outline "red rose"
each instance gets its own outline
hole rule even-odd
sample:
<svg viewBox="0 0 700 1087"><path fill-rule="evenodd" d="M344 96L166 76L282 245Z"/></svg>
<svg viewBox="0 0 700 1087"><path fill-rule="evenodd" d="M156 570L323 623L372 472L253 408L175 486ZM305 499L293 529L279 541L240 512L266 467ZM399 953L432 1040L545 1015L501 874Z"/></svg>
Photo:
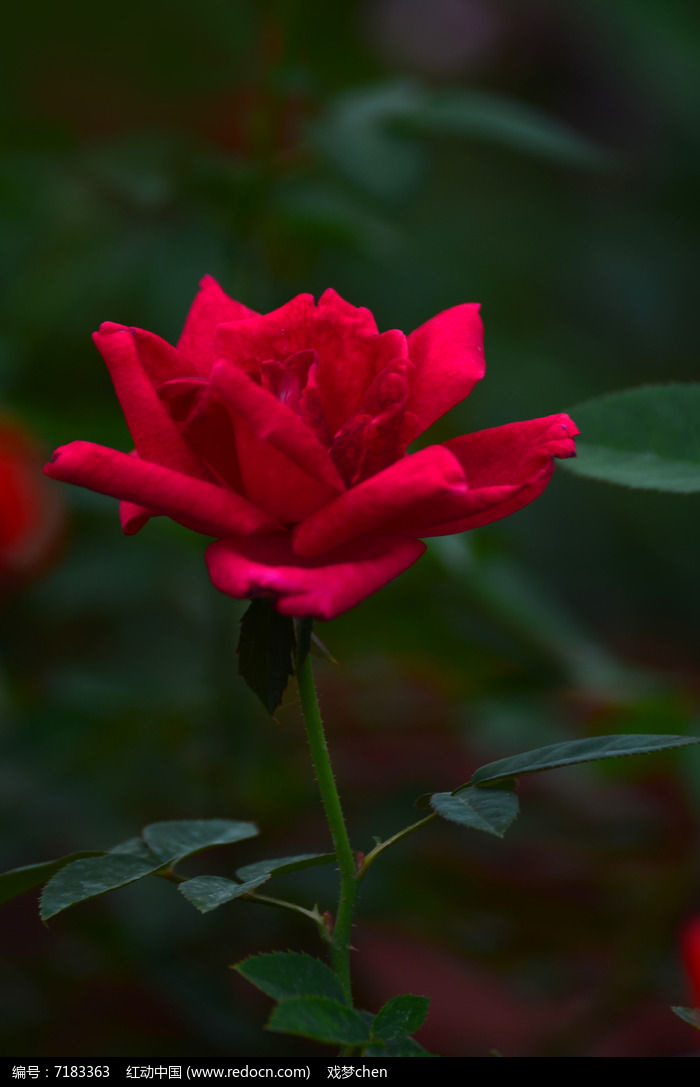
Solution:
<svg viewBox="0 0 700 1087"><path fill-rule="evenodd" d="M700 917L694 919L685 926L681 938L681 950L685 968L689 981L696 1008L700 1009Z"/></svg>
<svg viewBox="0 0 700 1087"><path fill-rule="evenodd" d="M56 494L41 476L41 458L35 444L19 424L6 418L0 418L0 590L17 586L40 572L55 554L62 535L63 511Z"/></svg>
<svg viewBox="0 0 700 1087"><path fill-rule="evenodd" d="M106 322L94 336L108 367L136 447L132 456L87 442L75 442L58 450L45 470L49 475L121 499L122 529L131 535L151 516L161 514L206 535L220 537L206 551L210 575L217 589L238 598L270 597L281 614L331 619L362 600L413 564L425 550L421 537L461 532L501 518L527 504L544 489L553 471L553 458L574 455L575 425L563 414L474 433L406 455L407 445L468 394L485 372L479 306L467 303L443 312L407 336L396 330L379 333L370 311L350 305L331 289L315 304L312 295L300 295L273 312L262 316L229 298L211 277L206 277L176 348L149 332Z"/></svg>

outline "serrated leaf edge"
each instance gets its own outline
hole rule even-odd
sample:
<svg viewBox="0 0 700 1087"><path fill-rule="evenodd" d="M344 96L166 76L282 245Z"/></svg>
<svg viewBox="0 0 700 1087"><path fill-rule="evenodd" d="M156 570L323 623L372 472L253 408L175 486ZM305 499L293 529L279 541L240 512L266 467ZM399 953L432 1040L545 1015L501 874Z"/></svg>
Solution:
<svg viewBox="0 0 700 1087"><path fill-rule="evenodd" d="M250 984L257 988L271 999L279 1002L283 999L292 999L296 997L280 998L272 996L259 986L258 983L249 978L241 971L241 967L251 960L281 955L288 956L302 957L318 963L329 972L341 988L339 979L328 963L306 952L300 952L293 949L288 949L284 951L270 951L254 953L228 967L234 970ZM311 992L307 993L295 994L297 996L317 996L321 994Z"/></svg>
<svg viewBox="0 0 700 1087"><path fill-rule="evenodd" d="M360 1046L369 1046L371 1042L371 1031L358 1011L347 1004L333 998L319 994L297 994L297 995L277 1001L265 1026L265 1030L309 1038L322 1044L334 1044ZM301 1031L279 1029L271 1021L279 1009L286 1005L294 1004L301 1001L316 1003L339 1008L362 1025L366 1032L364 1040L349 1040L341 1038L323 1038Z"/></svg>
<svg viewBox="0 0 700 1087"><path fill-rule="evenodd" d="M44 913L45 896L55 878L70 868L74 864L79 864L83 860L96 858L83 858L63 867L51 877L44 886L40 895L39 906L40 919L45 924L54 917L72 907L121 889L150 876L155 876L168 868L168 862L162 862L156 867L145 871L116 885L86 896L78 898L47 914ZM105 857L110 855L109 850L99 856Z"/></svg>

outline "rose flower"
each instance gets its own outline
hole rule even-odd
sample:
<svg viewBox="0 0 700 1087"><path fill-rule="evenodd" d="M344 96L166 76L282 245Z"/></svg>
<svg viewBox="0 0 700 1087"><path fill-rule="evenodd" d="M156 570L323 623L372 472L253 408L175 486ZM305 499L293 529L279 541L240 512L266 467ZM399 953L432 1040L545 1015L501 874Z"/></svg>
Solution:
<svg viewBox="0 0 700 1087"><path fill-rule="evenodd" d="M63 506L55 492L41 475L42 458L35 443L19 422L2 415L0 419L0 595L20 587L41 573L56 555L63 536Z"/></svg>
<svg viewBox="0 0 700 1087"><path fill-rule="evenodd" d="M204 535L217 537L205 556L213 583L220 591L238 598L270 597L281 614L331 619L356 604L411 566L426 549L420 538L467 531L513 513L541 494L552 474L554 457L574 456L576 427L563 413L473 433L407 455L407 447L436 420L468 395L485 370L479 305L466 304L444 311L407 336L396 330L379 333L370 311L348 304L334 290L326 290L317 303L306 293L263 316L228 297L211 277L205 277L176 348L147 331L106 322L93 337L107 365L136 447L132 455L80 440L58 449L46 474L120 499L124 533L136 533L152 515L164 515Z"/></svg>
<svg viewBox="0 0 700 1087"><path fill-rule="evenodd" d="M693 995L695 1007L700 1011L700 917L696 917L685 926L681 936L681 949L683 961Z"/></svg>

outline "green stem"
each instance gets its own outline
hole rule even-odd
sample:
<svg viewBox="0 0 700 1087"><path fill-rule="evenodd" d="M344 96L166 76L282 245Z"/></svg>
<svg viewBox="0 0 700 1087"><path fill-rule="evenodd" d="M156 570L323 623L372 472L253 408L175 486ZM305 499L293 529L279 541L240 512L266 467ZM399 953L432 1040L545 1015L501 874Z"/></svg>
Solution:
<svg viewBox="0 0 700 1087"><path fill-rule="evenodd" d="M371 865L381 853L407 836L436 819L436 814L430 814L422 819L404 828L386 840L378 843L364 858L358 869L357 876L358 880L364 877Z"/></svg>
<svg viewBox="0 0 700 1087"><path fill-rule="evenodd" d="M248 901L255 902L294 912L306 917L314 923L319 930L321 937L326 940L329 938L325 924L325 920L316 905L312 911L294 903L271 896L266 895L253 891L247 897Z"/></svg>
<svg viewBox="0 0 700 1087"><path fill-rule="evenodd" d="M310 658L307 653L303 662L297 664L297 679L310 750L325 813L335 850L340 876L340 890L337 910L332 933L330 955L332 965L339 978L348 999L352 1003L350 971L350 948L353 914L357 888L355 860L349 839L331 763L313 680Z"/></svg>

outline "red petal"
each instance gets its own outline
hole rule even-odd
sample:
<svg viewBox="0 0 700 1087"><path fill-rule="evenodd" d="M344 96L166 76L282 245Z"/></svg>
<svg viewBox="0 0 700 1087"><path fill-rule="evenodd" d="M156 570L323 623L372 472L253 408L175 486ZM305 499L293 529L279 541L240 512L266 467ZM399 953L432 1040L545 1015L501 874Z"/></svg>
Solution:
<svg viewBox="0 0 700 1087"><path fill-rule="evenodd" d="M433 511L449 516L466 490L464 475L456 458L442 446L432 446L401 460L349 490L310 516L297 527L294 536L294 548L299 555L318 555L358 537L385 530L385 526L398 520L426 522Z"/></svg>
<svg viewBox="0 0 700 1087"><path fill-rule="evenodd" d="M470 394L475 384L484 376L483 328L477 304L470 303L457 306L438 314L409 335L408 340L409 355L417 370L406 411L415 414L415 430L407 436L410 442L445 413Z"/></svg>
<svg viewBox="0 0 700 1087"><path fill-rule="evenodd" d="M211 372L211 385L221 396L236 419L244 420L257 438L270 444L283 453L309 476L326 484L326 498L330 497L327 490L338 492L344 490L344 484L327 451L309 428L295 412L266 389L256 383L245 371L225 362L218 362Z"/></svg>
<svg viewBox="0 0 700 1087"><path fill-rule="evenodd" d="M121 500L119 506L120 521L122 530L125 535L134 535L140 531L153 516L159 516L156 512L138 504L127 500ZM133 457L138 457L136 451L132 450L130 455Z"/></svg>
<svg viewBox="0 0 700 1087"><path fill-rule="evenodd" d="M318 383L320 398L329 433L332 437L343 423L359 410L364 392L371 382L377 370L376 362L378 331L374 318L368 309L356 307L345 301L334 289L328 289L323 294L313 315L312 346L319 356ZM400 353L392 345L394 354Z"/></svg>
<svg viewBox="0 0 700 1087"><path fill-rule="evenodd" d="M208 384L205 392L196 403L183 428L186 438L191 446L207 465L217 481L227 488L243 495L244 489L237 453L236 437L232 419L225 405Z"/></svg>
<svg viewBox="0 0 700 1087"><path fill-rule="evenodd" d="M274 527L274 522L244 498L226 489L136 457L88 442L77 441L56 450L53 460L44 467L44 473L53 478L76 484L109 496L130 501L158 514L163 514L184 525L206 535L245 535Z"/></svg>
<svg viewBox="0 0 700 1087"><path fill-rule="evenodd" d="M181 377L188 378L195 376L192 365L177 349L156 334L146 330L131 327L126 330L133 336L139 361L153 384L157 386L166 381ZM124 327L107 322L101 327L106 331L110 329L119 330Z"/></svg>
<svg viewBox="0 0 700 1087"><path fill-rule="evenodd" d="M139 532L145 525L152 516L157 516L155 511L123 499L120 503L120 521L123 533L126 535L133 535Z"/></svg>
<svg viewBox="0 0 700 1087"><path fill-rule="evenodd" d="M407 358L408 349L406 338L402 332L394 329L374 336L360 331L354 323L342 324L319 309L314 322L312 347L319 353L318 383L321 400L330 435L334 435L347 420L361 410L364 394L378 374L394 361Z"/></svg>
<svg viewBox="0 0 700 1087"><path fill-rule="evenodd" d="M243 369L257 373L261 362L276 359L281 361L296 352L314 346L310 341L310 326L315 303L311 294L300 294L272 313L230 323L224 323L219 327L216 337L216 358L224 359Z"/></svg>
<svg viewBox="0 0 700 1087"><path fill-rule="evenodd" d="M158 464L201 478L207 478L206 469L188 447L182 435L160 399L139 355L136 336L131 329L109 322L103 324L93 338L107 366L139 456ZM141 331L138 341L155 372L162 368L166 345L160 340L157 360L154 342L159 339Z"/></svg>
<svg viewBox="0 0 700 1087"><path fill-rule="evenodd" d="M216 480L226 488L245 495L257 506L282 523L297 522L334 497L343 486L325 450L293 411L255 383L247 374L228 363L221 362L213 369L210 382L201 379L175 380L160 386L159 395L167 400L189 445L206 465ZM309 462L309 472L325 472L338 484L331 486L303 470L274 444L275 439L299 460Z"/></svg>
<svg viewBox="0 0 700 1087"><path fill-rule="evenodd" d="M330 316L337 324L345 324L352 323L358 332L372 335L378 332L374 316L367 307L357 307L343 299L333 288L327 288L319 298L318 309L321 314Z"/></svg>
<svg viewBox="0 0 700 1087"><path fill-rule="evenodd" d="M268 597L274 600L277 610L284 615L312 617L325 620L331 619L357 604L408 568L422 555L426 546L419 541L401 537L363 537L316 560L300 558L293 552L289 535L270 535L241 540L224 539L211 544L205 553L210 575L217 589L236 598Z"/></svg>
<svg viewBox="0 0 700 1087"><path fill-rule="evenodd" d="M348 485L354 485L386 468L404 455L405 408L415 367L409 361L395 360L377 374L363 396L362 411L345 422L335 435L330 450L330 456Z"/></svg>
<svg viewBox="0 0 700 1087"><path fill-rule="evenodd" d="M407 345L404 333L394 330L378 335L374 321L369 311L352 306L333 291L326 291L315 308L313 296L303 293L273 312L256 318L223 325L217 333L219 356L248 372L257 373L261 362L275 359L281 361L298 351L315 350L319 357L318 382L321 401L329 431L332 436L346 420L360 409L363 395L377 373L396 358L407 358Z"/></svg>
<svg viewBox="0 0 700 1087"><path fill-rule="evenodd" d="M500 519L517 511L536 498L545 488L554 470L553 457L565 458L576 455L574 438L578 431L572 420L564 413L538 419L510 424L466 435L446 442L445 447L459 460L468 484L460 512L456 508L452 517L432 516L420 528L414 524L412 531L419 536L445 535L466 531ZM391 531L404 531L404 521L398 520L391 525Z"/></svg>
<svg viewBox="0 0 700 1087"><path fill-rule="evenodd" d="M212 277L207 275L201 281L200 290L191 307L181 336L178 342L178 349L202 376L207 376L217 356L214 349L215 333L219 325L256 316L255 312L230 298Z"/></svg>
<svg viewBox="0 0 700 1087"><path fill-rule="evenodd" d="M260 441L245 421L239 419L236 423L236 449L242 482L242 491L255 505L264 510L278 523L286 525L296 524L334 498L338 492L305 473L292 461L272 445Z"/></svg>
<svg viewBox="0 0 700 1087"><path fill-rule="evenodd" d="M158 515L155 511L127 500L121 500L119 507L120 521L122 530L125 535L134 535L142 529L151 517ZM131 450L130 456L137 458L138 456L135 450Z"/></svg>

